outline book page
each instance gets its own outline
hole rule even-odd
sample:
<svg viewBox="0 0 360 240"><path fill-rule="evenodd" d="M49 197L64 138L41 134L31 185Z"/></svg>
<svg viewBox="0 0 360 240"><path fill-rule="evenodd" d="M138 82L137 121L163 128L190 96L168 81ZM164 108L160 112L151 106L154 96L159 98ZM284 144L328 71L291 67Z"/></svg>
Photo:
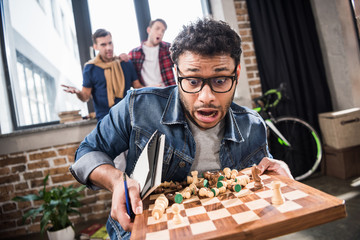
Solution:
<svg viewBox="0 0 360 240"><path fill-rule="evenodd" d="M135 168L134 170L130 177L138 182L140 186L140 192L144 189L150 170L149 162L148 149L150 143L156 134L157 131L156 130L145 146L142 152L139 157L138 162L137 160Z"/></svg>
<svg viewBox="0 0 360 240"><path fill-rule="evenodd" d="M163 159L165 146L165 135L163 134L159 137L158 141L156 151L157 149L157 154L154 156L158 156L157 157L154 162L157 163L153 166L155 166L153 174L153 179L151 179L152 183L151 188L147 190L145 191L147 192L141 192L142 197L141 195L142 200L143 200L149 195L161 184L162 174Z"/></svg>

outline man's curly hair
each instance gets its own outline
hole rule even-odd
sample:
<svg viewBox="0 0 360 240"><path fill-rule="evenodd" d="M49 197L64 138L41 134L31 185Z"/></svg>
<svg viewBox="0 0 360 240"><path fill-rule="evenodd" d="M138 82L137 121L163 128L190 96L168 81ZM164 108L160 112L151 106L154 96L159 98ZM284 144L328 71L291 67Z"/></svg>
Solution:
<svg viewBox="0 0 360 240"><path fill-rule="evenodd" d="M236 67L240 62L240 57L242 52L241 45L241 38L226 22L205 18L207 19L199 19L195 22L183 27L182 31L177 35L172 44L170 49L172 61L177 65L178 61L180 55L187 51L205 56L213 56L221 54L229 54L234 59Z"/></svg>

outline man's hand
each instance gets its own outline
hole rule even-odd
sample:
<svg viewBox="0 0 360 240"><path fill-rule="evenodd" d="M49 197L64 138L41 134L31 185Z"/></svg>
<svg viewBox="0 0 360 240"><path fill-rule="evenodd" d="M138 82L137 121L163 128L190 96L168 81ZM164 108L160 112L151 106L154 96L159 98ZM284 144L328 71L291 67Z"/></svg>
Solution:
<svg viewBox="0 0 360 240"><path fill-rule="evenodd" d="M64 91L69 93L76 94L76 95L81 101L86 102L90 99L92 90L92 88L89 88L83 87L81 91L80 90L76 88L71 86L61 84L63 85L60 86L64 87Z"/></svg>
<svg viewBox="0 0 360 240"><path fill-rule="evenodd" d="M65 85L62 84L61 86L65 88L63 89L65 92L79 94L80 92L80 90L74 87L69 86Z"/></svg>
<svg viewBox="0 0 360 240"><path fill-rule="evenodd" d="M129 57L126 53L121 53L119 56L120 59L125 62L128 62L130 58Z"/></svg>
<svg viewBox="0 0 360 240"><path fill-rule="evenodd" d="M123 178L121 181L117 181L117 184L114 186L112 198L112 205L110 214L112 218L120 223L124 230L128 232L132 230L133 224L130 219L130 217L127 212L126 205L126 199ZM132 209L135 214L141 214L143 211L143 207L139 192L139 184L134 180L127 177L127 184L129 196L130 201Z"/></svg>
<svg viewBox="0 0 360 240"><path fill-rule="evenodd" d="M262 174L266 171L273 171L280 175L288 177L292 179L293 179L293 177L288 166L285 162L279 160L271 159L267 157L264 157L260 162L257 167L261 170L260 174Z"/></svg>

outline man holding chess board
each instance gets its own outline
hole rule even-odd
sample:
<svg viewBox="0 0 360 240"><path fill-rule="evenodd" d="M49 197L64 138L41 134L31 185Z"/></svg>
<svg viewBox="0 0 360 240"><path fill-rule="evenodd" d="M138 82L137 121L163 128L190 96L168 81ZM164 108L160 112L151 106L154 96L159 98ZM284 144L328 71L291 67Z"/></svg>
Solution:
<svg viewBox="0 0 360 240"><path fill-rule="evenodd" d="M71 166L70 171L79 182L93 189L105 188L113 193L111 213L107 225L107 230L112 239L129 239L133 225L126 210L123 170L129 177L133 171L140 153L151 136L156 131L166 136L165 146L162 181L183 181L195 170L199 172L221 170L226 167L239 170L257 165L260 174L267 170L292 178L289 169L283 161L273 160L268 150L265 124L262 118L251 109L236 105L233 100L240 72L241 40L238 34L225 22L205 19L186 25L171 45L171 56L174 63L178 85L165 88L146 88L132 91L118 104L113 107L109 113L85 139L77 150L75 163ZM132 209L135 214L142 214L143 206L139 194L140 189L136 181L128 178L127 185ZM113 160L116 156L128 149L125 169L116 169Z"/></svg>

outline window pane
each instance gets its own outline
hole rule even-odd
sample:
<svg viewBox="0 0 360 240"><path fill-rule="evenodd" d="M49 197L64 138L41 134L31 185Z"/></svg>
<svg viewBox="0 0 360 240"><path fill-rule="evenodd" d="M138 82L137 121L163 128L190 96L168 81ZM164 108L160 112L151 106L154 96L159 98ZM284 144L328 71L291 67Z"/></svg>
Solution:
<svg viewBox="0 0 360 240"><path fill-rule="evenodd" d="M118 55L121 53L128 53L132 49L140 45L140 40L138 30L137 21L135 13L134 5L134 1L104 0L88 0L89 9L91 21L92 31L95 33L96 29L103 28L111 32L114 45L114 54Z"/></svg>
<svg viewBox="0 0 360 240"><path fill-rule="evenodd" d="M79 58L74 19L71 1L63 1L59 0L43 1L4 0L4 10L7 54L10 55L9 59L9 68L11 79L11 88L13 93L14 105L17 127L21 127L34 124L50 122L59 120L58 113L62 111L81 110L81 114L84 116L88 115L87 105L79 100L74 95L64 92L60 85L63 84L82 88L82 72Z"/></svg>
<svg viewBox="0 0 360 240"><path fill-rule="evenodd" d="M160 18L164 19L168 26L164 36L163 40L171 43L176 36L182 28L182 26L187 24L189 21L193 21L198 18L202 18L203 16L202 8L201 4L201 0L149 0L149 6L152 19ZM165 6L169 7L167 10Z"/></svg>

